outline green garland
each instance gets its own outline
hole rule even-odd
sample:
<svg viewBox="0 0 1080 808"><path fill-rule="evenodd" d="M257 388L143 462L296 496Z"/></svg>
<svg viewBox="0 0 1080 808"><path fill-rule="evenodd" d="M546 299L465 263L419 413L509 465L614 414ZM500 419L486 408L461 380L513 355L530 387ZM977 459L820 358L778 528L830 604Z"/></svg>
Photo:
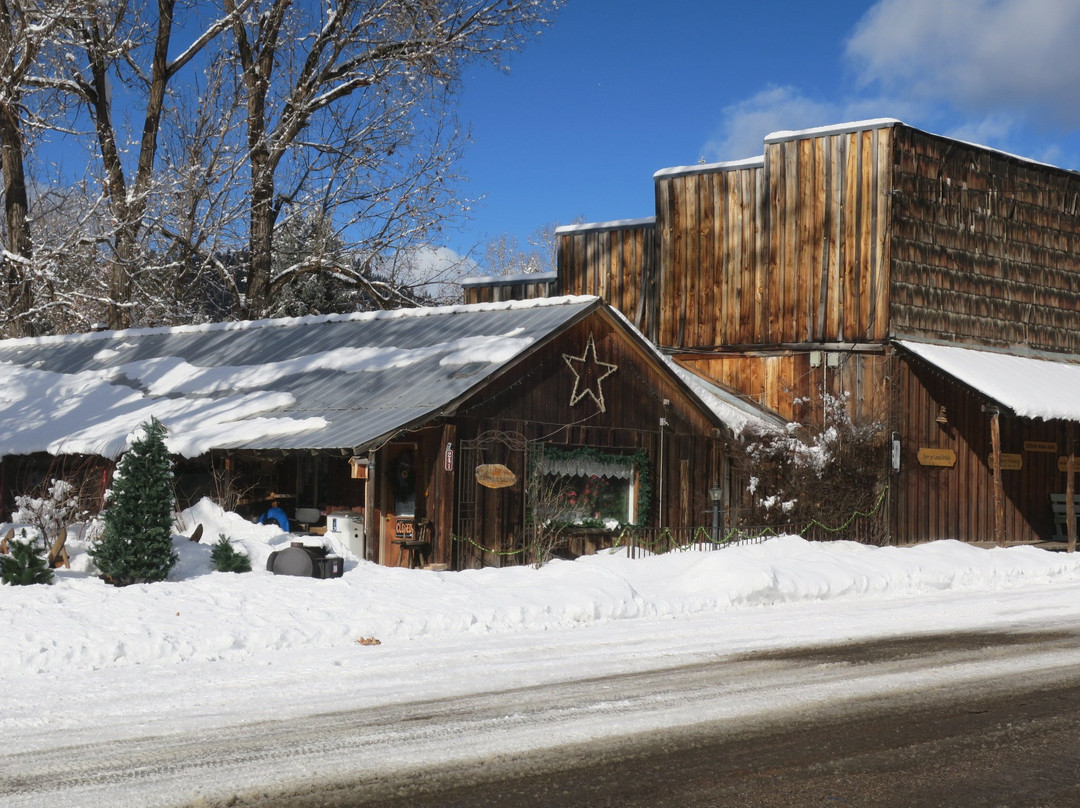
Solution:
<svg viewBox="0 0 1080 808"><path fill-rule="evenodd" d="M643 526L647 524L650 511L652 490L649 458L644 449L638 449L631 453L615 453L602 451L591 447L582 447L567 449L557 446L546 445L544 449L544 457L556 460L588 460L603 464L616 464L629 462L633 464L637 480L637 499L635 512L638 516L633 526Z"/></svg>

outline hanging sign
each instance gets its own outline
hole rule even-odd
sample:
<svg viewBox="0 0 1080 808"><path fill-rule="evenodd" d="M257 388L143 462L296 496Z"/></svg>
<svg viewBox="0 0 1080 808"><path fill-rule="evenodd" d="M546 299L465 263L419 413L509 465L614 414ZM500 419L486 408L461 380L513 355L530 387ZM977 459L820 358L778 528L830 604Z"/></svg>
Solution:
<svg viewBox="0 0 1080 808"><path fill-rule="evenodd" d="M920 465L934 467L953 467L956 462L956 453L953 449L920 448L917 453L917 458Z"/></svg>
<svg viewBox="0 0 1080 808"><path fill-rule="evenodd" d="M479 484L489 488L495 489L513 486L517 480L517 476L509 468L502 464L483 464L476 467L475 473L476 479Z"/></svg>
<svg viewBox="0 0 1080 808"><path fill-rule="evenodd" d="M1055 453L1059 450L1056 442L1046 441L1025 441L1023 447L1026 452L1034 452Z"/></svg>
<svg viewBox="0 0 1080 808"><path fill-rule="evenodd" d="M1014 453L1001 453L1001 470L1006 471L1017 471L1022 469L1023 461L1023 455ZM987 465L990 469L994 469L993 454L991 453L988 457Z"/></svg>

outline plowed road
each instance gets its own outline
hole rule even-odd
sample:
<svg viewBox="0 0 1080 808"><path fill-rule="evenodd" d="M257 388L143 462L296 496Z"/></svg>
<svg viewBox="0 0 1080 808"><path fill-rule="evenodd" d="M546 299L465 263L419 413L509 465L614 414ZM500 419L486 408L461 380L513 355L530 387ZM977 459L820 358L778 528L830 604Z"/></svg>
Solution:
<svg viewBox="0 0 1080 808"><path fill-rule="evenodd" d="M101 806L530 805L881 805L1079 805L1076 737L1066 749L1042 738L1074 729L1080 683L1080 634L1062 631L955 633L720 657L695 664L443 699L171 735L42 749L0 757L0 806ZM912 797L920 787L913 774L945 766L949 754L990 767L999 777L976 798L959 772L942 772L931 784L954 778L968 798ZM1046 764L1037 774L1051 791L1039 796L1004 771L1027 755ZM1024 788L1010 799L1002 792L1009 782ZM1029 752L1008 752L1010 737ZM1030 760L1019 769L1036 776ZM741 788L760 785L757 797Z"/></svg>

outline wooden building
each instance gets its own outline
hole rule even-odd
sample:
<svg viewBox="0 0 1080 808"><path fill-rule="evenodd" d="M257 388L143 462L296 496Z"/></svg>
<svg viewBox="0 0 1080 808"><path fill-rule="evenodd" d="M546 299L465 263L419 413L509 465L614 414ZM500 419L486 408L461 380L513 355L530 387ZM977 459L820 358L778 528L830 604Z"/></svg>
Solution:
<svg viewBox="0 0 1080 808"><path fill-rule="evenodd" d="M937 539L1035 541L1055 534L1049 496L1068 488L1067 458L1074 451L1070 423L1080 417L1080 407L1020 413L978 381L963 381L916 349L926 343L1049 361L1062 377L1080 360L1080 174L924 132L890 119L769 135L761 158L664 170L654 175L655 218L559 229L559 292L602 295L678 363L796 421L820 420L820 393L848 394L856 416L885 421L897 449L881 459L889 488L889 531L893 541ZM1025 377L1048 402L1069 395L1045 374ZM997 477L990 459L994 451L1007 457Z"/></svg>
<svg viewBox="0 0 1080 808"><path fill-rule="evenodd" d="M237 494L238 508L256 516L272 495L305 527L343 523L355 554L383 564L436 563L459 567L522 562L548 523L567 524L562 549L580 553L613 536L614 526L632 525L644 531L709 525L710 489L728 481L726 447L731 433L723 414L742 405L697 392L653 346L600 299L575 297L506 303L0 341L0 359L12 392L0 404L0 496L8 513L13 493L25 493L33 474L45 475L58 457L98 458L115 459L140 424L154 414L169 428L168 446L178 457L178 485L187 500L213 492L214 483L226 478Z"/></svg>

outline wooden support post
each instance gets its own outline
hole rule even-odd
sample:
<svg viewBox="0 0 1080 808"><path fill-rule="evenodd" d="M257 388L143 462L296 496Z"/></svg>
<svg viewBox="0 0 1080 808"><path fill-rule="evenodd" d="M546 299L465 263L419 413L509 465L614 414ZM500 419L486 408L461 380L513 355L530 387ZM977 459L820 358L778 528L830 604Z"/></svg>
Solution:
<svg viewBox="0 0 1080 808"><path fill-rule="evenodd" d="M1005 545L1004 506L1004 501L1001 472L1001 454L1000 413L995 408L991 413L991 433L993 468L994 525L994 540L1000 546Z"/></svg>
<svg viewBox="0 0 1080 808"><path fill-rule="evenodd" d="M376 454L373 450L368 452L368 476L364 483L364 538L366 560L382 563L378 553L381 546L380 521L376 517Z"/></svg>
<svg viewBox="0 0 1080 808"><path fill-rule="evenodd" d="M1067 424L1066 437L1067 445L1066 449L1068 460L1067 465L1066 488L1066 506L1065 510L1067 526L1067 552L1072 553L1076 551L1076 518L1074 498L1075 484L1075 458L1073 446L1074 432L1074 424L1070 420Z"/></svg>

